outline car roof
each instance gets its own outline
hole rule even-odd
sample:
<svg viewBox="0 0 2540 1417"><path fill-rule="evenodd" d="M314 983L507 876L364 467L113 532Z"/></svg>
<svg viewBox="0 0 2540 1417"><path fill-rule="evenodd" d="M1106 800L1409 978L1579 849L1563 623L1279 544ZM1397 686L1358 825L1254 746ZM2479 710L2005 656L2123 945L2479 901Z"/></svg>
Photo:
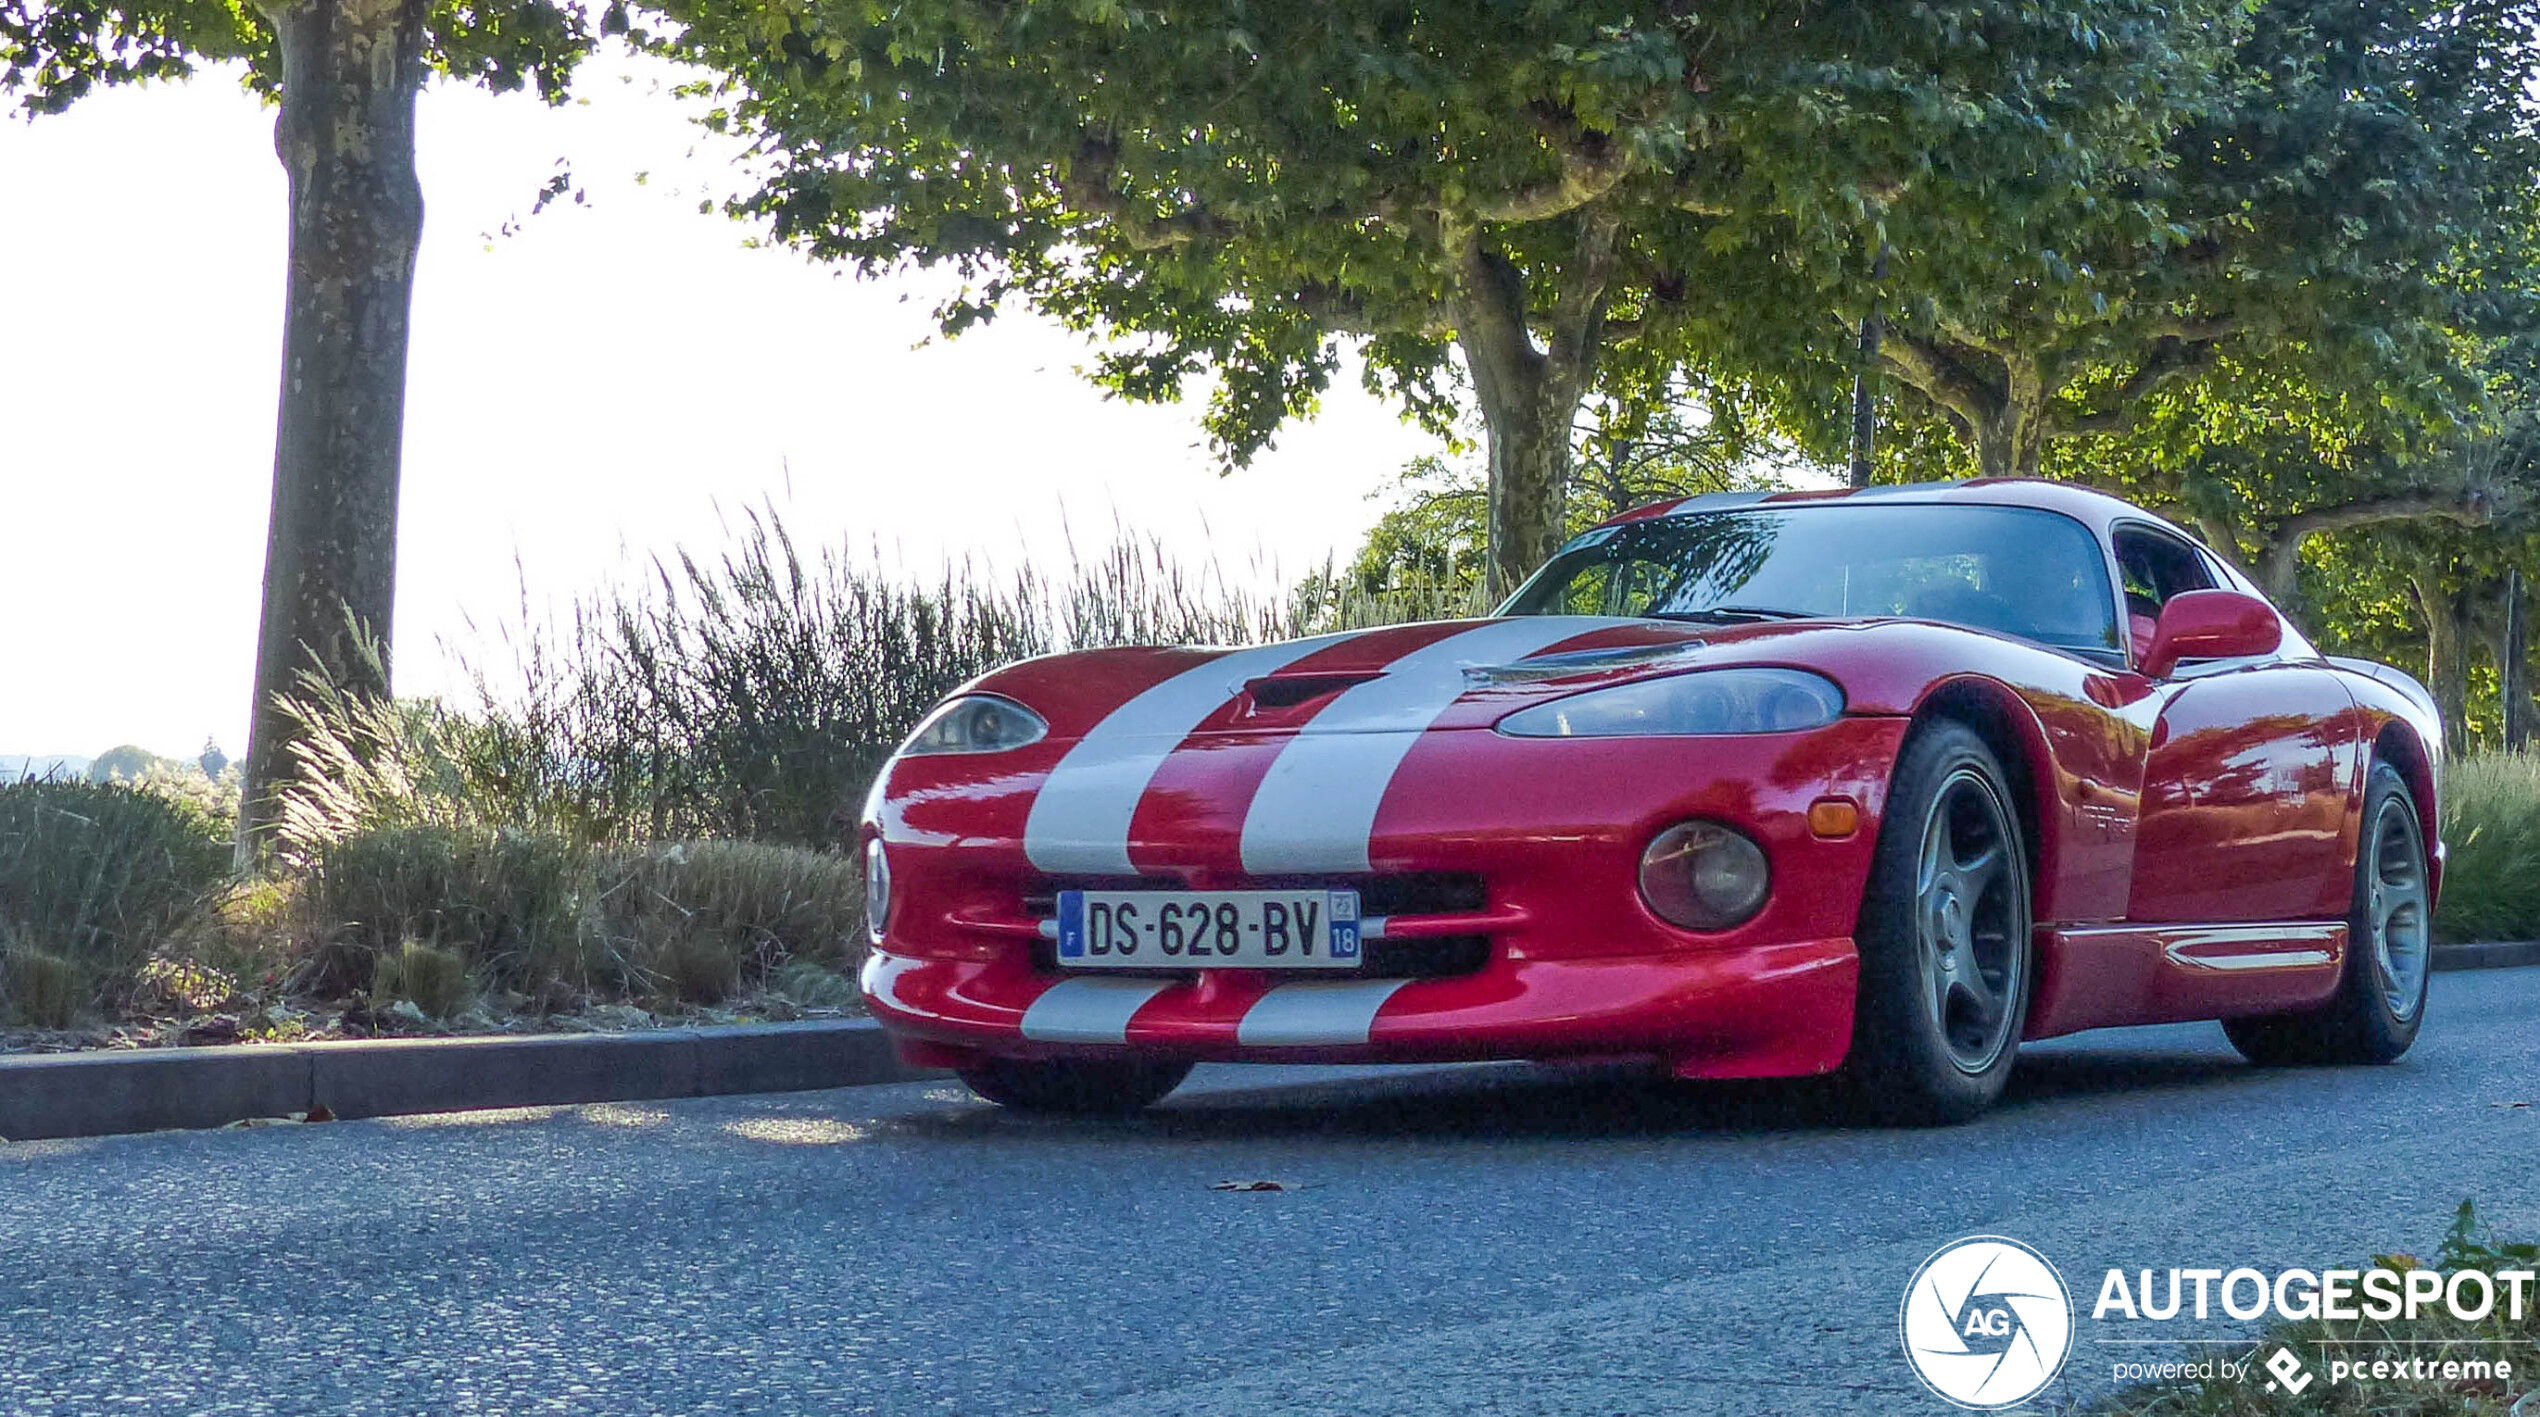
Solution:
<svg viewBox="0 0 2540 1417"><path fill-rule="evenodd" d="M2029 478L1979 478L1950 481L1875 485L1870 487L1709 493L1689 498L1651 503L1620 514L1601 524L1608 526L1663 517L1745 507L1868 502L1903 504L1957 503L2032 507L2061 513L2083 523L2104 539L2117 522L2140 519L2187 535L2165 519L2105 493L2071 483Z"/></svg>

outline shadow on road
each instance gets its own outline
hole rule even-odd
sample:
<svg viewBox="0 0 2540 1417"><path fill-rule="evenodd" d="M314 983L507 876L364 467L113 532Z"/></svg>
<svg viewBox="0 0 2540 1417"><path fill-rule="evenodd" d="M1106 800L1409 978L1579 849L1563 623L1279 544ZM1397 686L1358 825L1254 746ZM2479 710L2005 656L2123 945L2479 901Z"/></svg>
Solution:
<svg viewBox="0 0 2540 1417"><path fill-rule="evenodd" d="M912 1137L994 1141L1027 1129L1038 1142L1073 1136L1094 1144L1139 1139L1219 1140L1304 1137L1472 1141L1629 1139L1671 1136L1747 1136L1844 1131L1869 1127L1826 1080L1688 1083L1629 1066L1506 1065L1403 1076L1213 1089L1186 1095L1132 1118L1112 1120L1032 1118L984 1107L914 1114L879 1123L880 1128ZM2264 1075L2237 1061L2216 1056L2057 1052L2023 1059L1994 1117L2073 1099L2245 1084Z"/></svg>

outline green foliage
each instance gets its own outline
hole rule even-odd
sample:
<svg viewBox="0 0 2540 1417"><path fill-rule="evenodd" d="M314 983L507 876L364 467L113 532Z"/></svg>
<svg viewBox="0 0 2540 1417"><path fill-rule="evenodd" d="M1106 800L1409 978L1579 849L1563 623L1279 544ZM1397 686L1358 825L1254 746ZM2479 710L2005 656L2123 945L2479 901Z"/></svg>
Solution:
<svg viewBox="0 0 2540 1417"><path fill-rule="evenodd" d="M201 65L244 60L249 88L272 97L283 81L274 25L258 6L223 0L148 0L135 4L104 4L91 0L0 0L0 93L13 93L29 115L59 113L98 88L188 77ZM625 33L629 23L624 5L612 5L595 27L583 6L546 0L437 0L427 12L424 58L432 72L500 92L530 88L550 103L561 102L573 69L605 33Z"/></svg>
<svg viewBox="0 0 2540 1417"><path fill-rule="evenodd" d="M1494 574L1522 574L1547 550L1572 410L1589 393L1645 407L1688 368L1761 380L1796 398L1842 337L1825 293L1862 288L1857 258L1884 237L1916 251L1918 279L1949 288L2006 279L2069 284L2071 263L2038 239L2079 215L2143 242L2164 230L2150 196L2111 179L2156 165L2160 139L2199 96L2237 8L2222 0L1818 5L1804 19L1764 1L1656 10L1621 3L1461 6L1181 0L1135 8L1042 1L906 6L674 0L664 52L715 71L716 125L751 138L765 158L759 188L734 206L811 255L874 273L911 265L951 267L966 284L938 315L953 334L1023 303L1103 342L1093 377L1126 399L1170 400L1207 375L1205 425L1224 460L1241 465L1319 400L1354 337L1368 386L1445 435L1466 387L1483 406L1493 444Z"/></svg>
<svg viewBox="0 0 2540 1417"><path fill-rule="evenodd" d="M68 1029L77 1019L93 992L83 981L84 972L75 962L19 942L14 931L0 931L0 1004L5 1006L0 1015L10 1021L39 1028Z"/></svg>
<svg viewBox="0 0 2540 1417"><path fill-rule="evenodd" d="M112 748L92 759L86 775L88 781L101 784L136 780L151 769L170 764L170 760L161 758L135 745L125 744Z"/></svg>
<svg viewBox="0 0 2540 1417"><path fill-rule="evenodd" d="M1488 509L1487 480L1480 468L1426 455L1404 466L1388 490L1397 501L1373 526L1344 571L1342 586L1372 599L1387 598L1438 605L1439 614L1403 614L1403 619L1442 618L1483 613ZM1576 534L1634 507L1716 491L1783 486L1773 464L1723 452L1719 442L1697 436L1662 442L1663 434L1646 434L1647 441L1591 442L1575 464L1564 510L1567 533Z"/></svg>
<svg viewBox="0 0 2540 1417"><path fill-rule="evenodd" d="M465 959L457 953L410 940L394 950L380 953L375 959L371 992L376 1000L412 1002L425 1016L438 1020L454 1016L467 1002L470 992Z"/></svg>
<svg viewBox="0 0 2540 1417"><path fill-rule="evenodd" d="M627 960L651 991L689 1002L714 1003L745 987L764 986L781 975L800 1002L839 1002L838 990L815 985L806 970L832 970L861 962L865 937L861 867L853 858L750 843L708 841L635 849L608 855L595 865L594 924L611 956Z"/></svg>
<svg viewBox="0 0 2540 1417"><path fill-rule="evenodd" d="M2540 939L2540 874L2532 865L2540 860L2540 754L2488 753L2459 760L2448 766L2443 784L2442 835L2450 851L2435 924L2439 938L2449 941Z"/></svg>
<svg viewBox="0 0 2540 1417"><path fill-rule="evenodd" d="M128 988L151 953L182 929L226 875L229 851L216 824L168 801L123 787L72 781L40 780L0 783L0 942L12 960L0 988L17 1012L53 1021L115 999Z"/></svg>
<svg viewBox="0 0 2540 1417"><path fill-rule="evenodd" d="M2228 445L2255 419L2292 419L2307 445L2253 446L2236 470L2331 473L2323 501L2286 486L2261 502L2261 523L2366 494L2380 483L2342 455L2350 442L2405 464L2423 440L2481 418L2480 357L2495 346L2528 343L2533 326L2534 183L2540 150L2523 87L2540 53L2540 5L2529 3L2351 5L2333 0L2262 0L2204 83L2178 98L2179 121L2164 142L2100 173L2104 203L2066 208L2029 233L2043 265L1968 272L1945 230L1936 250L1891 231L1887 365L1915 406L1964 434L1992 472L2033 472L2051 439L2089 436L2087 445L2054 462L2084 478L2147 422L2161 423L2138 450L2166 484L2164 499L2207 508L2231 497L2201 486L2210 473L2177 444ZM1818 410L1833 411L1840 363L1816 351ZM1811 428L1820 449L1840 441L1839 421Z"/></svg>
<svg viewBox="0 0 2540 1417"><path fill-rule="evenodd" d="M527 832L414 821L362 826L309 847L295 871L292 916L313 991L325 997L394 987L377 976L381 961L413 946L449 952L491 983L530 994L554 981L576 990L608 989L624 974L585 929L589 854L558 838Z"/></svg>

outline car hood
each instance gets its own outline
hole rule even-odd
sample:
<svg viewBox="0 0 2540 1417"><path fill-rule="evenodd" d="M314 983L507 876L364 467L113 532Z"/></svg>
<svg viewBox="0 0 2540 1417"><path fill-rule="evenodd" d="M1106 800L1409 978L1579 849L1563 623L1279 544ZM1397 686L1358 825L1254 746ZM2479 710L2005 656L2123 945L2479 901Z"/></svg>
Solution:
<svg viewBox="0 0 2540 1417"><path fill-rule="evenodd" d="M1085 651L1030 660L986 676L971 688L1012 698L1045 716L1056 738L1259 734L1416 731L1486 726L1517 708L1595 687L1731 664L1812 665L1832 637L1854 635L1871 622L1837 621L1726 625L1584 616L1522 616L1389 627L1239 649L1144 648Z"/></svg>

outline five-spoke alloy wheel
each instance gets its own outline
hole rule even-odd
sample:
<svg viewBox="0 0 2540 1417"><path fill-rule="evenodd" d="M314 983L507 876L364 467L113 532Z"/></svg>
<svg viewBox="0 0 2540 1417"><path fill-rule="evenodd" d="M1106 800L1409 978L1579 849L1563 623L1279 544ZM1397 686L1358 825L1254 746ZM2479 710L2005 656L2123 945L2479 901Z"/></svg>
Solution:
<svg viewBox="0 0 2540 1417"><path fill-rule="evenodd" d="M1886 1120L1934 1123L1965 1121L1996 1100L2008 1080L2030 996L2031 873L2014 799L1999 761L1973 729L1952 719L1935 719L1917 728L1898 759L1856 938L1861 957L1861 979L1846 1078L1864 1103Z"/></svg>
<svg viewBox="0 0 2540 1417"><path fill-rule="evenodd" d="M2403 776L2391 764L2375 762L2368 777L2357 848L2346 956L2337 991L2324 1006L2301 1012L2225 1020L2224 1027L2233 1044L2251 1061L2266 1065L2388 1063L2403 1055L2414 1041L2424 1013L2431 949L2431 878L2423 828L2413 796Z"/></svg>

